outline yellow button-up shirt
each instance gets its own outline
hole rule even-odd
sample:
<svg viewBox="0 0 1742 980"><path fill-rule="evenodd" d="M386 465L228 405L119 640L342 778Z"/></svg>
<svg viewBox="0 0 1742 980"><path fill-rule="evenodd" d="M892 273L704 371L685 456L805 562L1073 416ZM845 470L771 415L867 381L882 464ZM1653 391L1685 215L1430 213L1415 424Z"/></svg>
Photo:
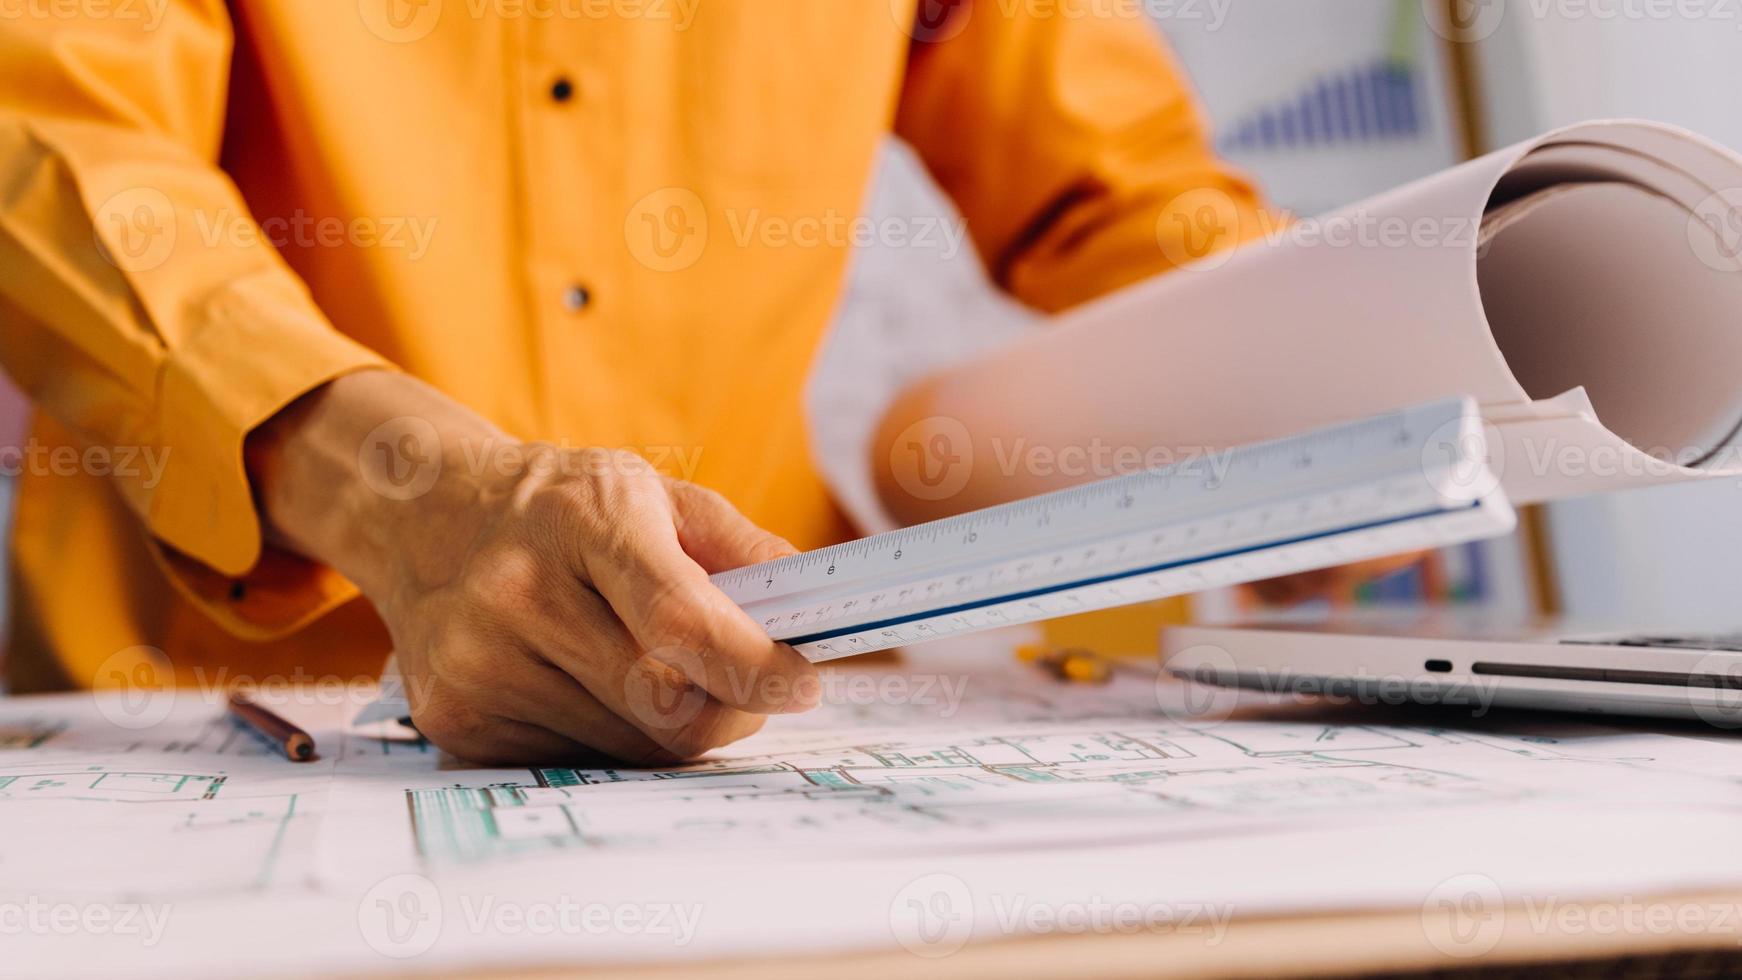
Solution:
<svg viewBox="0 0 1742 980"><path fill-rule="evenodd" d="M995 281L1035 307L1056 310L1165 268L1196 249L1180 195L1208 191L1239 209L1256 207L1250 188L1213 159L1189 93L1139 5L978 0L123 0L97 5L20 2L0 22L0 361L40 407L24 463L15 537L10 672L17 688L123 683L160 649L185 683L372 672L389 645L369 606L336 573L264 547L241 456L246 433L295 398L342 373L385 364L426 379L520 437L638 449L668 470L719 489L753 519L805 547L837 540L846 530L807 454L800 390L837 296L852 235L837 233L859 213L879 141L892 130L912 143L959 207Z"/></svg>

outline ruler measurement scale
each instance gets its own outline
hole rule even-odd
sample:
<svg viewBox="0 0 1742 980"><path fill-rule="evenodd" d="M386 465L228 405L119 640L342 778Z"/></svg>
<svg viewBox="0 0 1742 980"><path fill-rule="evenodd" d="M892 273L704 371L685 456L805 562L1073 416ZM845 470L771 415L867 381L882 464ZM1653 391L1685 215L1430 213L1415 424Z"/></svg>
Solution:
<svg viewBox="0 0 1742 980"><path fill-rule="evenodd" d="M1485 474L1480 420L1469 400L1457 399L1227 452L1221 474L1199 472L1205 460L1102 481L717 575L712 580L774 637L790 643L815 662L997 626L1039 620L1503 533L1513 526L1512 511L1498 491L1474 501L1440 489L1478 485ZM1439 454L1423 449L1436 436L1447 437Z"/></svg>

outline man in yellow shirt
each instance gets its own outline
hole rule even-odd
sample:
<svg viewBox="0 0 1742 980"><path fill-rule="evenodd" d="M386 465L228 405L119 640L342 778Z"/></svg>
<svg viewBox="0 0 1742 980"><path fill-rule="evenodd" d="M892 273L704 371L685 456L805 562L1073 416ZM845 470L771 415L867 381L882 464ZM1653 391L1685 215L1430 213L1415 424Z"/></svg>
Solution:
<svg viewBox="0 0 1742 980"><path fill-rule="evenodd" d="M1190 223L1167 219L1179 195L1208 188L1255 212L1254 192L1213 158L1187 88L1138 4L948 0L721 0L620 3L499 3L452 0L165 0L88 9L34 4L0 21L0 361L40 408L17 511L9 671L14 690L129 683L155 670L192 684L370 674L397 650L420 727L440 745L483 762L566 757L588 748L639 762L688 756L754 731L766 713L806 707L809 664L766 636L707 583L706 573L841 539L848 531L807 457L800 390L843 277L846 243L730 234L752 214L813 223L858 212L878 144L891 130L911 143L964 213L977 247L999 285L1040 310L1058 310L1168 268ZM645 708L666 695L695 697L681 718Z"/></svg>

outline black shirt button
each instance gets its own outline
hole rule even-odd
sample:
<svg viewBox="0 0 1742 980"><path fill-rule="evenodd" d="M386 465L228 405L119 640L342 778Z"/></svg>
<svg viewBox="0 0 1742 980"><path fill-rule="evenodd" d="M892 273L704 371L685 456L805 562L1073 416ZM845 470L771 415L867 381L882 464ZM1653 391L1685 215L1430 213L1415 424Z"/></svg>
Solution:
<svg viewBox="0 0 1742 980"><path fill-rule="evenodd" d="M568 286L564 291L562 299L563 306L568 312L577 313L586 309L590 304L592 299L591 294L586 286L578 284Z"/></svg>

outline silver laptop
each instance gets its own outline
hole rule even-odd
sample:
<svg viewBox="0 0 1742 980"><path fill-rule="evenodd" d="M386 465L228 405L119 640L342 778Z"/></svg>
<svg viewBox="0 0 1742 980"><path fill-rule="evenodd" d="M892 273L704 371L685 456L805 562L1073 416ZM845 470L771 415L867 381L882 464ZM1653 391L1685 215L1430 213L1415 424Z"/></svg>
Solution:
<svg viewBox="0 0 1742 980"><path fill-rule="evenodd" d="M1172 626L1162 633L1163 666L1169 673L1194 683L1259 690L1273 695L1310 696L1362 703L1443 705L1480 713L1494 707L1696 719L1726 729L1742 728L1742 633L1487 626L1454 616L1427 615L1404 619L1384 617L1313 623L1269 622L1248 626Z"/></svg>

